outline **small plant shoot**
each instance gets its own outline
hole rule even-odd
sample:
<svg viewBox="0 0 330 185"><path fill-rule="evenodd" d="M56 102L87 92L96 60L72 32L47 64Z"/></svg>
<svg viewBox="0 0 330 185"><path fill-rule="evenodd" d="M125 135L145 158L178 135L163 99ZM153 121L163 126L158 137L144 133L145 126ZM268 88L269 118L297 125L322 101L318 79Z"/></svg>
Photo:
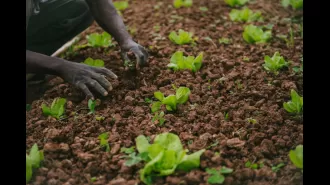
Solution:
<svg viewBox="0 0 330 185"><path fill-rule="evenodd" d="M262 21L263 19L263 18L260 11L254 12L248 8L246 6L245 8L241 10L235 9L231 10L231 13L230 11L229 16L232 21L239 22L245 22Z"/></svg>
<svg viewBox="0 0 330 185"><path fill-rule="evenodd" d="M243 39L248 43L252 44L256 43L257 44L262 43L266 43L271 39L272 35L271 30L263 31L262 28L260 28L256 26L250 24L250 25L245 26L243 34Z"/></svg>
<svg viewBox="0 0 330 185"><path fill-rule="evenodd" d="M222 44L223 44L227 45L231 43L231 39L223 37L219 39L219 43Z"/></svg>
<svg viewBox="0 0 330 185"><path fill-rule="evenodd" d="M153 122L157 121L160 127L161 126L163 125L165 121L164 117L164 113L162 110L158 115L157 111L152 119L152 123Z"/></svg>
<svg viewBox="0 0 330 185"><path fill-rule="evenodd" d="M164 94L159 91L158 91L154 93L154 97L160 101L158 101L154 102L151 109L152 113L156 112L160 109L162 105L165 105L167 110L170 111L175 111L177 108L177 104L184 104L189 98L190 93L190 89L186 87L178 87L180 88L176 89L176 94L174 95L170 95L166 97L165 98Z"/></svg>
<svg viewBox="0 0 330 185"><path fill-rule="evenodd" d="M112 45L111 35L106 32L101 33L103 34L96 33L92 33L92 34L86 36L87 42L88 40L88 45L94 47L109 47L114 45L113 43Z"/></svg>
<svg viewBox="0 0 330 185"><path fill-rule="evenodd" d="M104 61L99 59L95 59L95 60L89 57L83 62L83 63L90 66L97 67L104 67Z"/></svg>
<svg viewBox="0 0 330 185"><path fill-rule="evenodd" d="M57 98L55 99L54 99L50 107L44 104L42 104L42 108L43 114L47 116L51 116L57 119L60 119L63 114L65 110L64 105L65 107L66 99L62 98Z"/></svg>
<svg viewBox="0 0 330 185"><path fill-rule="evenodd" d="M122 147L120 150L121 153L130 154L134 152L135 151L135 147L133 145L132 147L126 148L127 147Z"/></svg>
<svg viewBox="0 0 330 185"><path fill-rule="evenodd" d="M26 154L26 183L27 183L31 180L33 172L33 169L36 169L40 167L40 164L44 159L43 151L39 151L37 144L34 144L31 149L28 156L28 154Z"/></svg>
<svg viewBox="0 0 330 185"><path fill-rule="evenodd" d="M281 3L283 7L288 8L286 7L290 6L295 10L299 10L303 8L303 0L282 0Z"/></svg>
<svg viewBox="0 0 330 185"><path fill-rule="evenodd" d="M245 167L253 169L258 169L263 167L265 165L263 163L257 164L258 163L253 163L249 161L248 160L245 164Z"/></svg>
<svg viewBox="0 0 330 185"><path fill-rule="evenodd" d="M298 168L303 170L303 145L300 145L296 146L295 150L290 150L289 155L289 157L292 163Z"/></svg>
<svg viewBox="0 0 330 185"><path fill-rule="evenodd" d="M189 32L187 32L181 29L179 29L178 34L174 31L171 32L169 36L169 39L174 43L180 45L188 44L193 42L193 37L192 39L193 34Z"/></svg>
<svg viewBox="0 0 330 185"><path fill-rule="evenodd" d="M283 163L281 163L275 166L271 166L273 167L271 168L274 173L275 171L275 173L279 171L281 168L285 166L285 164Z"/></svg>
<svg viewBox="0 0 330 185"><path fill-rule="evenodd" d="M108 152L110 151L110 147L108 142L109 134L106 132L101 134L98 136L98 139L100 139L100 146L101 148L105 148L105 151Z"/></svg>
<svg viewBox="0 0 330 185"><path fill-rule="evenodd" d="M301 114L303 110L303 97L300 97L296 91L292 89L291 92L291 101L288 102L284 102L283 105L284 108L287 112L295 114Z"/></svg>
<svg viewBox="0 0 330 185"><path fill-rule="evenodd" d="M265 63L263 65L264 69L273 73L276 75L280 72L277 72L284 67L286 67L288 66L288 62L285 61L284 57L280 56L280 54L279 52L275 52L275 54L270 58L268 55L264 57L264 59Z"/></svg>
<svg viewBox="0 0 330 185"><path fill-rule="evenodd" d="M187 7L191 7L193 3L193 1L191 0L173 0L173 6L176 8Z"/></svg>
<svg viewBox="0 0 330 185"><path fill-rule="evenodd" d="M196 152L191 154L187 154L182 145L180 139L177 135L170 133L163 133L156 136L153 143L154 144L150 144L146 137L143 135L138 136L136 139L136 147L140 155L141 154L145 154L146 158L146 163L143 169L140 170L140 180L148 185L152 184L152 176L167 176L173 174L177 170L182 170L188 172L193 169L199 167L200 163L200 156L204 153L205 149L202 149Z"/></svg>
<svg viewBox="0 0 330 185"><path fill-rule="evenodd" d="M170 64L167 65L167 66L175 71L179 70L183 70L187 69L193 71L191 72L195 72L197 71L201 68L203 59L203 52L200 53L197 57L191 56L183 56L183 52L181 51L176 51L172 56L170 60Z"/></svg>
<svg viewBox="0 0 330 185"><path fill-rule="evenodd" d="M95 112L96 101L91 99L89 99L88 102L88 107L90 111L89 114L94 114Z"/></svg>
<svg viewBox="0 0 330 185"><path fill-rule="evenodd" d="M117 1L113 2L113 4L117 10L117 11L121 11L127 9L129 4L128 5L128 1Z"/></svg>
<svg viewBox="0 0 330 185"><path fill-rule="evenodd" d="M224 182L225 178L224 174L228 174L233 172L233 170L229 168L225 167L221 167L221 169L220 170L214 169L206 168L206 172L210 175L208 178L207 182L210 184L222 184Z"/></svg>
<svg viewBox="0 0 330 185"><path fill-rule="evenodd" d="M226 4L227 4L232 7L238 6L242 6L246 4L249 0L224 0Z"/></svg>

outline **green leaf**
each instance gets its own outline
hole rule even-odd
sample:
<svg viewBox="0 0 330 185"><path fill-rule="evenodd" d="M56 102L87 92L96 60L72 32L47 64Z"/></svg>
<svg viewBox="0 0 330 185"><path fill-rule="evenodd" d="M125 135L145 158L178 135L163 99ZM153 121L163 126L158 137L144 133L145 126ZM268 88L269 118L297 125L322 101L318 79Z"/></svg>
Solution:
<svg viewBox="0 0 330 185"><path fill-rule="evenodd" d="M156 98L160 101L162 101L164 98L164 94L159 91L158 91L154 93L155 98Z"/></svg>
<svg viewBox="0 0 330 185"><path fill-rule="evenodd" d="M154 144L158 144L165 148L165 149L169 150L173 150L177 152L177 153L183 150L183 148L180 139L177 135L170 133L164 133L157 135L154 140Z"/></svg>
<svg viewBox="0 0 330 185"><path fill-rule="evenodd" d="M230 11L229 16L232 21L240 22L244 22L261 21L263 19L261 15L261 12L257 11L258 12L253 12L253 11L246 7L245 8L241 10L235 9L231 10L231 13Z"/></svg>
<svg viewBox="0 0 330 185"><path fill-rule="evenodd" d="M177 168L185 171L190 171L191 169L198 168L200 164L200 156L204 153L205 149L203 149L189 155L185 155L180 163Z"/></svg>
<svg viewBox="0 0 330 185"><path fill-rule="evenodd" d="M101 134L97 137L100 139L100 147L105 148L105 151L108 152L110 151L110 147L108 141L109 136L108 132L106 132Z"/></svg>
<svg viewBox="0 0 330 185"><path fill-rule="evenodd" d="M93 60L92 58L88 57L83 63L90 66L99 67L104 67L104 61L99 59Z"/></svg>
<svg viewBox="0 0 330 185"><path fill-rule="evenodd" d="M167 96L167 97L163 99L162 104L165 104L167 109L170 109L170 111L175 110L176 110L177 102L176 96L174 95L171 95Z"/></svg>
<svg viewBox="0 0 330 185"><path fill-rule="evenodd" d="M126 9L127 7L128 9L128 2L126 1L117 1L113 2L113 4L118 11L121 11Z"/></svg>
<svg viewBox="0 0 330 185"><path fill-rule="evenodd" d="M31 180L32 176L32 162L30 157L26 154L26 183L27 183Z"/></svg>
<svg viewBox="0 0 330 185"><path fill-rule="evenodd" d="M31 149L29 155L31 162L32 167L35 168L39 168L40 166L41 158L40 160L40 155L37 144L34 144Z"/></svg>
<svg viewBox="0 0 330 185"><path fill-rule="evenodd" d="M202 52L194 59L193 63L195 67L195 71L192 72L194 72L198 71L201 67L202 66L203 56L203 52Z"/></svg>
<svg viewBox="0 0 330 185"><path fill-rule="evenodd" d="M264 31L260 28L251 24L244 27L243 37L246 42L252 44L256 43L256 44L260 43L264 43L268 42L271 38L271 31Z"/></svg>
<svg viewBox="0 0 330 185"><path fill-rule="evenodd" d="M108 47L114 44L111 43L111 35L106 32L101 33L103 34L95 33L93 33L89 35L86 36L86 37L88 41L88 45L92 46L93 47Z"/></svg>
<svg viewBox="0 0 330 185"><path fill-rule="evenodd" d="M244 164L246 165L244 166L249 168L251 166L251 162L249 161L248 161Z"/></svg>
<svg viewBox="0 0 330 185"><path fill-rule="evenodd" d="M208 11L208 8L206 7L199 7L200 10L204 12Z"/></svg>
<svg viewBox="0 0 330 185"><path fill-rule="evenodd" d="M141 181L147 184L147 185L151 184L150 181L150 180L147 176L151 174L153 170L155 163L156 163L162 159L164 154L164 151L160 152L158 156L157 156L145 165L143 169L140 172L140 177Z"/></svg>
<svg viewBox="0 0 330 185"><path fill-rule="evenodd" d="M181 61L183 61L183 52L182 51L178 51L174 53L171 57L170 62L174 64L177 64Z"/></svg>
<svg viewBox="0 0 330 185"><path fill-rule="evenodd" d="M142 161L142 158L140 156L136 156L136 153L134 152L132 153L130 153L128 157L128 160L125 161L124 165L130 167L136 164L137 164Z"/></svg>
<svg viewBox="0 0 330 185"><path fill-rule="evenodd" d="M150 145L148 140L147 139L144 135L141 135L139 136L135 139L136 143L136 147L139 153L142 153L147 152Z"/></svg>
<svg viewBox="0 0 330 185"><path fill-rule="evenodd" d="M176 91L176 101L178 104L182 104L186 102L187 102L187 101L189 98L190 93L191 93L189 88L185 87L179 87Z"/></svg>
<svg viewBox="0 0 330 185"><path fill-rule="evenodd" d="M222 184L224 182L225 178L223 175L219 174L215 174L215 175L210 176L207 181L209 184Z"/></svg>
<svg viewBox="0 0 330 185"><path fill-rule="evenodd" d="M291 150L289 154L289 157L292 163L298 168L303 169L303 145L300 145L296 146L295 150Z"/></svg>
<svg viewBox="0 0 330 185"><path fill-rule="evenodd" d="M96 103L95 100L89 99L88 103L88 107L93 114L95 111L95 107Z"/></svg>
<svg viewBox="0 0 330 185"><path fill-rule="evenodd" d="M122 153L130 154L134 152L135 151L135 147L133 145L132 147L126 148L127 147L122 147L120 151Z"/></svg>
<svg viewBox="0 0 330 185"><path fill-rule="evenodd" d="M178 34L176 32L172 31L169 36L169 39L176 44L181 45L188 44L192 42L193 41L192 37L192 33L188 32L183 31L185 30L179 29Z"/></svg>
<svg viewBox="0 0 330 185"><path fill-rule="evenodd" d="M228 174L233 172L233 169L225 167L222 167L220 171L221 174Z"/></svg>
<svg viewBox="0 0 330 185"><path fill-rule="evenodd" d="M241 6L247 3L249 1L247 0L225 0L225 3L232 7L237 6Z"/></svg>
<svg viewBox="0 0 330 185"><path fill-rule="evenodd" d="M152 113L159 111L157 110L160 110L162 104L163 103L158 101L156 103L155 101L152 105L151 110Z"/></svg>

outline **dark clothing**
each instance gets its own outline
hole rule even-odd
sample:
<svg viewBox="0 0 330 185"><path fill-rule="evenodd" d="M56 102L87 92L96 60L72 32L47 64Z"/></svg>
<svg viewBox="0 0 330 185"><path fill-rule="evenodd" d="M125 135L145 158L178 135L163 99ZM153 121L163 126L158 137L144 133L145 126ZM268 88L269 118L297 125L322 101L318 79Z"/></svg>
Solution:
<svg viewBox="0 0 330 185"><path fill-rule="evenodd" d="M26 0L26 49L32 51L48 55L51 55L67 42L91 25L94 19L89 11L89 8L87 4L84 0Z"/></svg>

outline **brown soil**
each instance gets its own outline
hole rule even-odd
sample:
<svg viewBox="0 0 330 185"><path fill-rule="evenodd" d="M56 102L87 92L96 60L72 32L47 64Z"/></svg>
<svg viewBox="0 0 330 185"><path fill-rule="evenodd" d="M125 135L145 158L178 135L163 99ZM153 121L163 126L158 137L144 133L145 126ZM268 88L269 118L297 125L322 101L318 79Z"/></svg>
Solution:
<svg viewBox="0 0 330 185"><path fill-rule="evenodd" d="M114 88L107 98L100 97L100 105L96 107L96 114L106 118L102 121L97 121L93 115L87 115L87 110L80 110L77 115L61 121L43 115L40 107L43 102L50 103L55 97L67 97L66 116L82 108L87 108L87 101L81 93L57 77L49 82L51 86L40 99L33 101L31 110L26 112L26 147L27 151L35 143L44 150L45 160L41 168L35 172L30 184L68 185L94 184L129 185L140 184L138 170L144 166L140 164L130 167L126 167L119 151L120 147L135 146L134 138L142 134L152 137L163 132L171 132L177 134L186 148L192 151L208 148L201 158L201 167L188 173L177 173L167 177L157 179L154 184L207 184L208 175L204 169L223 166L234 169L233 173L226 176L225 184L235 185L278 184L285 185L302 184L303 175L295 168L288 158L289 151L299 144L303 144L303 120L289 115L283 108L282 103L290 99L290 89L296 89L299 94L303 96L303 83L302 74L293 73L292 66L299 66L303 48L302 38L297 24L286 23L285 18L292 18L296 13L289 9L284 9L278 0L258 0L247 5L250 9L262 11L266 23L274 24L273 34L287 34L291 24L295 32L295 49L288 48L285 42L274 37L270 43L265 45L247 45L242 38L243 23L232 23L227 16L231 9L221 0L208 0L194 1L193 7L175 10L171 5L172 0L163 1L151 0L129 1L129 8L123 12L125 24L136 29L133 39L147 48L154 46L149 52L149 65L133 74L125 70L119 54L120 48L117 46L108 50L89 48L77 52L75 56L66 58L72 61L82 62L86 58L103 59L107 67L120 77L112 83ZM168 94L173 92L172 85L189 87L192 93L188 102L182 106L174 113L166 113L166 123L161 127L151 121L152 117L149 104L144 101L145 98L152 98L154 92L159 90ZM187 55L196 55L203 50L205 56L201 70L194 75L187 71L174 72L166 68L172 53L180 49ZM277 51L292 63L290 67L281 71L278 76L266 73L262 66L264 55L272 55ZM176 46L168 38L169 33L180 28L193 32L199 39L196 46ZM98 134L109 131L111 152L105 152L99 148ZM263 162L264 167L254 170L243 166L248 161ZM222 45L217 42L220 37L228 37L232 39L232 44ZM282 162L287 164L276 173L271 170L271 166ZM104 31L95 24L88 29L88 33ZM256 124L247 123L247 118L253 118L257 120ZM200 5L208 8L207 12L199 11ZM214 43L204 40L203 37L211 37ZM182 16L182 20L170 17L174 15ZM160 30L155 32L154 25L160 25ZM224 112L228 112L229 118L225 119ZM250 58L248 62L243 60L244 56ZM98 178L95 182L91 182L92 177ZM215 146L207 147L217 141ZM220 151L220 157L214 154ZM242 86L236 84L237 79ZM158 3L159 9L154 8Z"/></svg>

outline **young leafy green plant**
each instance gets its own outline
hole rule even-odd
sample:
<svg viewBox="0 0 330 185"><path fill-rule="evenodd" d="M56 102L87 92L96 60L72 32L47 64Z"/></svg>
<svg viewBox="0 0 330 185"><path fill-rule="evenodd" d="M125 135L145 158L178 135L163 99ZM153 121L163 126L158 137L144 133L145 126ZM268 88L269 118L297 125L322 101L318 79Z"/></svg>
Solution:
<svg viewBox="0 0 330 185"><path fill-rule="evenodd" d="M108 152L110 151L110 147L108 142L109 134L106 132L101 134L97 137L100 139L100 146L101 148L105 148L105 151Z"/></svg>
<svg viewBox="0 0 330 185"><path fill-rule="evenodd" d="M117 1L113 2L113 4L118 11L121 11L126 9L127 7L128 9L128 2L126 1Z"/></svg>
<svg viewBox="0 0 330 185"><path fill-rule="evenodd" d="M31 149L28 156L28 154L26 154L26 183L27 183L31 180L33 172L33 169L36 169L40 167L40 164L44 159L43 151L39 151L37 144L34 144Z"/></svg>
<svg viewBox="0 0 330 185"><path fill-rule="evenodd" d="M304 8L303 7L303 0L282 0L281 2L282 6L284 6L286 8L290 5L292 8L296 10Z"/></svg>
<svg viewBox="0 0 330 185"><path fill-rule="evenodd" d="M272 72L277 75L279 72L277 71L284 67L286 67L288 66L288 62L285 61L284 57L280 56L280 54L279 52L275 52L271 59L267 54L264 59L265 63L263 65L264 69L266 69L268 71Z"/></svg>
<svg viewBox="0 0 330 185"><path fill-rule="evenodd" d="M226 4L227 4L232 7L237 6L241 6L247 3L249 0L224 0Z"/></svg>
<svg viewBox="0 0 330 185"><path fill-rule="evenodd" d="M174 0L173 2L173 6L176 8L187 7L191 7L193 3L193 1L191 0Z"/></svg>
<svg viewBox="0 0 330 185"><path fill-rule="evenodd" d="M273 168L271 168L273 172L278 172L280 169L281 168L286 165L283 163L281 163L279 164L275 166L275 165L271 167Z"/></svg>
<svg viewBox="0 0 330 185"><path fill-rule="evenodd" d="M259 21L263 20L263 18L260 11L254 12L248 8L246 6L244 9L240 10L236 9L232 9L230 13L229 12L229 16L232 21L241 22L246 22Z"/></svg>
<svg viewBox="0 0 330 185"><path fill-rule="evenodd" d="M284 102L283 105L284 109L288 112L291 113L300 114L303 110L303 97L300 97L297 92L293 89L291 91L291 101L287 102Z"/></svg>
<svg viewBox="0 0 330 185"><path fill-rule="evenodd" d="M225 167L221 167L220 171L213 168L212 169L206 168L206 171L210 176L207 181L210 184L222 184L224 182L225 178L223 174L228 174L233 172L233 170L229 168Z"/></svg>
<svg viewBox="0 0 330 185"><path fill-rule="evenodd" d="M248 160L245 164L245 167L249 168L254 169L262 168L264 166L263 163L258 164L256 163L252 163L249 161Z"/></svg>
<svg viewBox="0 0 330 185"><path fill-rule="evenodd" d="M290 150L289 155L289 157L291 161L296 167L302 169L303 171L303 145L299 145L297 146L296 146L295 150Z"/></svg>
<svg viewBox="0 0 330 185"><path fill-rule="evenodd" d="M172 56L170 60L170 64L166 65L170 68L175 70L175 71L179 70L183 70L187 69L193 71L191 72L195 72L197 71L201 68L203 59L203 52L200 53L196 58L193 56L183 56L183 52L181 51L176 51Z"/></svg>
<svg viewBox="0 0 330 185"><path fill-rule="evenodd" d="M135 147L133 145L132 147L126 148L127 147L122 147L120 151L122 153L130 154L134 152L135 151Z"/></svg>
<svg viewBox="0 0 330 185"><path fill-rule="evenodd" d="M58 98L54 99L51 105L51 107L46 106L48 105L42 104L42 110L44 115L51 116L55 118L60 119L60 118L63 114L65 110L64 108L65 102L66 104L66 99L64 98Z"/></svg>
<svg viewBox="0 0 330 185"><path fill-rule="evenodd" d="M89 115L90 114L94 114L95 112L95 107L96 103L95 100L89 99L88 103L88 107L90 111Z"/></svg>
<svg viewBox="0 0 330 185"><path fill-rule="evenodd" d="M167 176L173 174L177 170L182 170L186 172L199 167L200 163L200 156L204 153L205 149L203 149L191 154L186 154L186 150L183 149L180 139L177 135L170 133L163 133L156 136L154 140L153 144L149 144L149 142L145 136L141 135L136 138L136 148L140 154L146 154L147 158L144 168L140 170L140 180L148 185L152 183L151 176Z"/></svg>
<svg viewBox="0 0 330 185"><path fill-rule="evenodd" d="M152 122L158 121L159 126L162 126L163 125L165 121L164 117L164 113L162 110L159 114L156 112L154 117L152 118Z"/></svg>
<svg viewBox="0 0 330 185"><path fill-rule="evenodd" d="M225 45L230 44L231 40L232 39L222 37L222 38L219 39L219 43L222 44L227 44Z"/></svg>
<svg viewBox="0 0 330 185"><path fill-rule="evenodd" d="M246 42L252 44L256 43L257 44L261 43L265 43L269 41L271 39L272 35L271 30L264 31L260 28L251 24L244 27L243 37Z"/></svg>
<svg viewBox="0 0 330 185"><path fill-rule="evenodd" d="M176 95L170 95L166 97L164 97L164 94L159 91L155 92L154 94L155 98L159 100L159 101L154 102L151 109L152 113L156 112L156 111L160 110L161 106L164 105L165 105L167 110L170 111L175 111L177 107L177 104L183 104L188 100L190 93L190 89L186 87L178 87L180 88L176 89Z"/></svg>
<svg viewBox="0 0 330 185"><path fill-rule="evenodd" d="M169 39L176 44L181 45L188 44L193 42L193 37L192 39L193 34L191 32L187 32L181 29L179 29L178 34L174 31L171 32L169 36Z"/></svg>
<svg viewBox="0 0 330 185"><path fill-rule="evenodd" d="M99 59L95 59L95 60L89 57L88 57L83 63L90 66L99 67L104 67L104 61Z"/></svg>
<svg viewBox="0 0 330 185"><path fill-rule="evenodd" d="M200 10L203 12L207 12L208 10L208 8L206 7L199 7L199 11Z"/></svg>
<svg viewBox="0 0 330 185"><path fill-rule="evenodd" d="M95 33L93 33L89 35L86 36L88 43L89 46L96 47L109 47L114 45L113 43L112 45L111 35L106 32L101 33L103 34Z"/></svg>

